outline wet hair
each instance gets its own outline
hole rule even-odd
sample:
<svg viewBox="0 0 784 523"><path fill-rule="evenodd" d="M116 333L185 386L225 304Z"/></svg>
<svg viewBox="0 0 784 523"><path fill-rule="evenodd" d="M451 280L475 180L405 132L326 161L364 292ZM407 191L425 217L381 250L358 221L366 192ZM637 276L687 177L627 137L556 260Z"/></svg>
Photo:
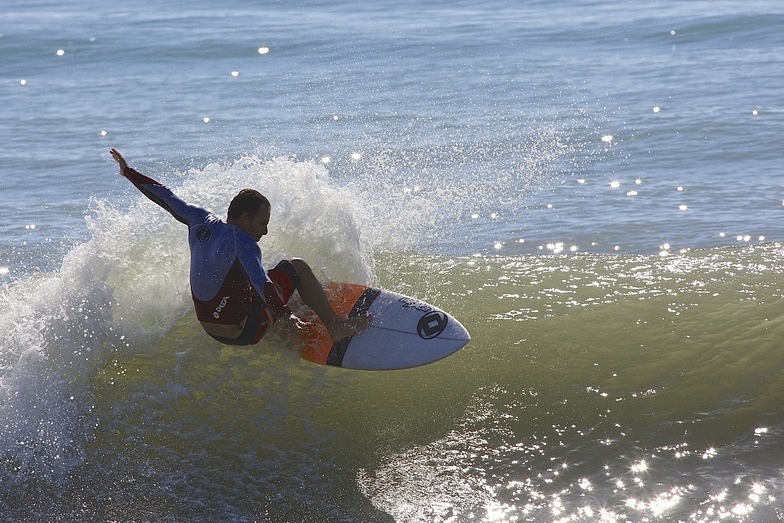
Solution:
<svg viewBox="0 0 784 523"><path fill-rule="evenodd" d="M228 209L228 219L233 220L239 220L243 213L247 213L249 217L255 216L262 208L271 209L271 205L268 199L255 189L242 189L232 200Z"/></svg>

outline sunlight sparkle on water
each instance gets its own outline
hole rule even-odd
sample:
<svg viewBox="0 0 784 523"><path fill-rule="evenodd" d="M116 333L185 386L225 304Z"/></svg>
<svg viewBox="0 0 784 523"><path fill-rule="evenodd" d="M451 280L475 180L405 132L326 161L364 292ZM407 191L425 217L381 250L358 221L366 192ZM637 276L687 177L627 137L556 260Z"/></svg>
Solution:
<svg viewBox="0 0 784 523"><path fill-rule="evenodd" d="M614 180L610 182L610 186L612 189L616 189L620 188L621 184L620 181Z"/></svg>
<svg viewBox="0 0 784 523"><path fill-rule="evenodd" d="M267 47L260 47L258 48L258 52L260 55L264 55L269 53L270 49Z"/></svg>
<svg viewBox="0 0 784 523"><path fill-rule="evenodd" d="M703 453L702 458L706 460L711 458L716 457L717 453L716 449L714 448L709 448Z"/></svg>
<svg viewBox="0 0 784 523"><path fill-rule="evenodd" d="M547 243L546 248L556 254L563 252L564 246L563 242L558 242L554 243Z"/></svg>
<svg viewBox="0 0 784 523"><path fill-rule="evenodd" d="M647 471L648 467L647 463L644 459L632 464L631 469L632 473L639 473Z"/></svg>
<svg viewBox="0 0 784 523"><path fill-rule="evenodd" d="M58 49L56 52L57 56L63 56L65 53L66 52L62 49Z"/></svg>
<svg viewBox="0 0 784 523"><path fill-rule="evenodd" d="M585 478L581 478L578 483L581 489L588 491L592 491L593 490L593 486L589 479Z"/></svg>

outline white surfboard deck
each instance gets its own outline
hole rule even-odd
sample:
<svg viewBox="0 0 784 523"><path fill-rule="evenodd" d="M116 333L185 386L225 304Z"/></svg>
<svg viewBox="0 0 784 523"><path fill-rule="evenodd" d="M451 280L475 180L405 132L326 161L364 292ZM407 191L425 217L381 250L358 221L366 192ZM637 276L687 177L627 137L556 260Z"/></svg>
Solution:
<svg viewBox="0 0 784 523"><path fill-rule="evenodd" d="M417 299L389 291L356 284L332 282L325 285L325 291L335 311L341 316L356 316L368 312L372 317L371 325L361 332L334 345L321 321L313 321L301 334L303 346L301 353L303 358L316 363L353 369L368 370L388 370L409 368L428 364L450 355L465 346L470 340L470 335L460 322L443 310Z"/></svg>

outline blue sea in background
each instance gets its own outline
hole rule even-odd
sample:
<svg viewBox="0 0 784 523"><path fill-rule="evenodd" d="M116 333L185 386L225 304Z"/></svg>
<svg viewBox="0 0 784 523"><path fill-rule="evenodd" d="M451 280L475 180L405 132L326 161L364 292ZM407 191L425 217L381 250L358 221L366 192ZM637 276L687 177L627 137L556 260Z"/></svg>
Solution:
<svg viewBox="0 0 784 523"><path fill-rule="evenodd" d="M4 521L241 521L474 522L774 521L784 518L784 243L784 188L781 137L784 133L784 4L770 0L694 2L390 1L67 2L5 0L0 13L0 297L0 518ZM120 177L108 149L117 147L134 167L220 215L239 188L256 187L274 202L270 234L261 241L266 266L291 255L306 258L322 278L370 283L423 299L452 312L473 335L469 346L439 363L405 371L369 373L322 367L300 360L292 343L275 334L253 349L223 347L200 331L190 301L185 230Z"/></svg>

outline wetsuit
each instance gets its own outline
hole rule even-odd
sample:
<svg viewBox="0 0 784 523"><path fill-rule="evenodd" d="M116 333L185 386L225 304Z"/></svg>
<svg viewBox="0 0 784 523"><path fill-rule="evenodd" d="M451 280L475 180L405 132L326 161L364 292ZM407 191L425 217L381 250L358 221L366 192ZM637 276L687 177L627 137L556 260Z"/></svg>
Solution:
<svg viewBox="0 0 784 523"><path fill-rule="evenodd" d="M286 304L297 285L297 274L292 264L284 260L268 273L262 267L261 250L257 242L238 227L226 223L205 209L186 203L165 186L127 166L124 174L145 196L168 211L176 219L189 227L188 235L191 258L190 269L190 285L197 318L203 322L225 325L237 325L246 320L239 338L233 339L210 335L222 343L234 345L256 344L275 320L292 313ZM275 312L271 315L267 309L268 305Z"/></svg>

